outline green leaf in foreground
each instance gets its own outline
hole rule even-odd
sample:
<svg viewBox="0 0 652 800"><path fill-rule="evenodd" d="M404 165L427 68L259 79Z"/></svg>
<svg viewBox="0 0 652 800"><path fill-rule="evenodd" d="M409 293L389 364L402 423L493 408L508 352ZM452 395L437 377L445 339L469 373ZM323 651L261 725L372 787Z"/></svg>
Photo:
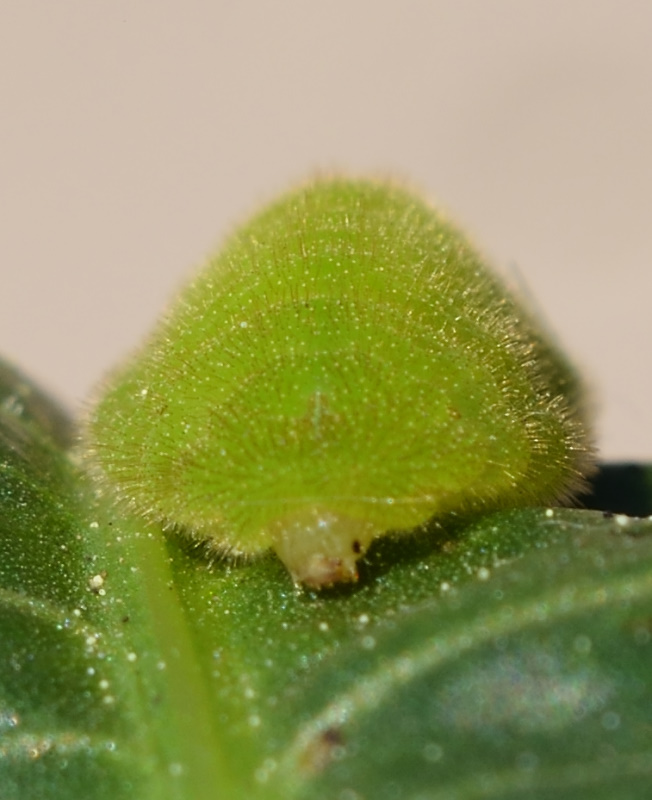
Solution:
<svg viewBox="0 0 652 800"><path fill-rule="evenodd" d="M5 412L0 425L0 792L3 800L66 798L211 799L430 800L456 798L646 798L652 774L652 522L588 511L535 509L501 513L412 539L385 539L369 552L359 585L326 593L296 592L280 563L271 556L240 565L213 561L138 521L121 517L93 489L39 421Z"/></svg>

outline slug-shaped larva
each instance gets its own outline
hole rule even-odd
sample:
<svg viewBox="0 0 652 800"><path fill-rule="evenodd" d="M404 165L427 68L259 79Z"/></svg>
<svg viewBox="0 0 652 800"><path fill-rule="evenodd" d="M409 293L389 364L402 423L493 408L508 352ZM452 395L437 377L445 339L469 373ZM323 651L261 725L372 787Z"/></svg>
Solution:
<svg viewBox="0 0 652 800"><path fill-rule="evenodd" d="M88 448L104 486L142 515L206 540L222 551L248 556L273 547L297 583L317 588L357 578L356 561L375 538L386 532L414 529L440 514L554 502L571 497L592 465L592 451L580 408L579 386L572 369L487 267L463 235L423 199L398 185L372 180L339 178L316 180L280 197L236 231L183 292L137 355L110 379L90 416L86 432Z"/></svg>

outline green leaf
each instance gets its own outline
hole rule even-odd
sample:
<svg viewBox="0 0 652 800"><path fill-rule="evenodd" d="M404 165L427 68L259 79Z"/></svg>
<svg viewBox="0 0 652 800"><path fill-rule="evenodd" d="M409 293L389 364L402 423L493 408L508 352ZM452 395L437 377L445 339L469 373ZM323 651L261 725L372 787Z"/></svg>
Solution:
<svg viewBox="0 0 652 800"><path fill-rule="evenodd" d="M53 423L4 408L0 416L0 792L3 800L66 798L212 799L419 800L442 798L644 798L652 778L652 521L586 510L532 509L494 514L476 521L448 519L443 529L381 541L368 553L358 585L319 593L296 591L281 564L271 555L240 565L225 561L118 510L96 490L53 434Z"/></svg>
<svg viewBox="0 0 652 800"><path fill-rule="evenodd" d="M80 492L79 476L70 458L59 447L70 439L71 424L60 408L27 384L23 376L10 368L0 370L0 534L0 784L3 798L116 797L134 785L131 773L141 764L131 765L125 778L124 763L133 759L116 755L117 740L128 735L128 718L107 699L101 688L114 669L107 654L100 669L92 658L101 632L89 617L87 576L92 557L85 543L85 499Z"/></svg>
<svg viewBox="0 0 652 800"><path fill-rule="evenodd" d="M17 369L7 363L0 361L0 410L5 414L27 423L53 439L63 448L72 443L74 426L68 413Z"/></svg>

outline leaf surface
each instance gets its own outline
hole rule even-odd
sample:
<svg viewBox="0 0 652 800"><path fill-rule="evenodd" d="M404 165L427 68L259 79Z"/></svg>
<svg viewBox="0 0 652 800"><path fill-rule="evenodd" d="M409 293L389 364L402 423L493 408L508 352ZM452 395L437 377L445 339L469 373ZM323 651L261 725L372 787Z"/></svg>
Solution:
<svg viewBox="0 0 652 800"><path fill-rule="evenodd" d="M369 553L357 586L318 593L297 591L274 556L235 565L126 514L96 491L55 433L64 416L44 399L37 414L17 413L15 402L4 402L0 414L0 784L3 800L66 798L248 799L426 800L457 798L644 798L652 776L652 521L586 510L534 509L498 513L474 521L449 519L441 529L380 541ZM19 376L6 370L0 397L13 397Z"/></svg>

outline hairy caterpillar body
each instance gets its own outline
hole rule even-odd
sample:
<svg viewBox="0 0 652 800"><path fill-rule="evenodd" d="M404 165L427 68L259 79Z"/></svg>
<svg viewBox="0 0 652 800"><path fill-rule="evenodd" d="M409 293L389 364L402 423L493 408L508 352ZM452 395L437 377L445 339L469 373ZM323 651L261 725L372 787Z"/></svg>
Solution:
<svg viewBox="0 0 652 800"><path fill-rule="evenodd" d="M415 529L441 513L553 502L571 497L591 467L592 453L581 411L578 384L571 368L486 266L461 233L418 196L397 185L368 179L319 179L282 196L237 230L184 291L137 355L109 380L87 423L87 440L103 482L137 512L209 541L223 551L248 555L273 547L297 582L316 588L357 578L356 562L374 539L387 531Z"/></svg>

